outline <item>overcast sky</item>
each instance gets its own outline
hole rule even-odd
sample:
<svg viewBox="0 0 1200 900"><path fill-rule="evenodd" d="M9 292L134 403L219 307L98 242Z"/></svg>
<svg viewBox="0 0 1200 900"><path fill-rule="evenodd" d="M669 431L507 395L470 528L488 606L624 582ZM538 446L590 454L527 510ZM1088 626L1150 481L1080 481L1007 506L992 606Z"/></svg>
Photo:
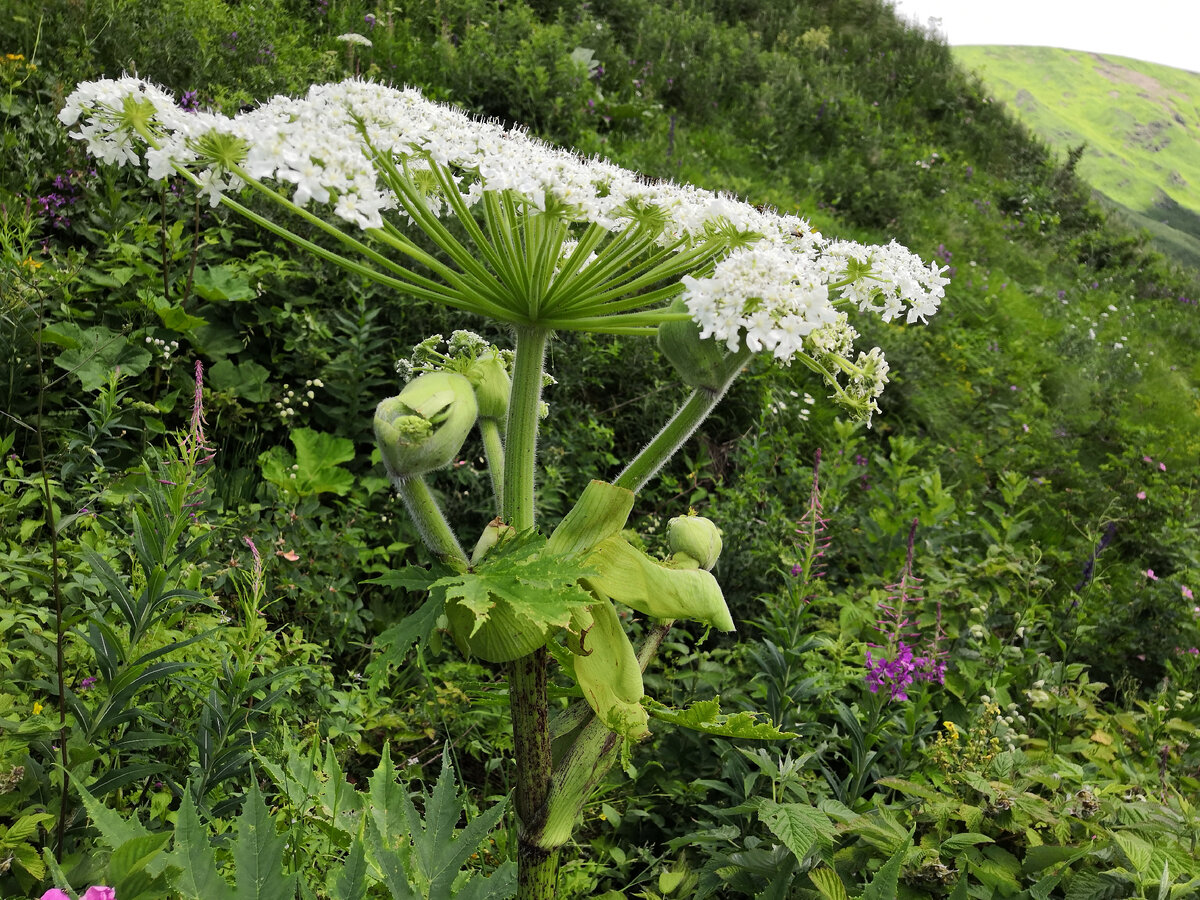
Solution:
<svg viewBox="0 0 1200 900"><path fill-rule="evenodd" d="M950 45L983 44L1047 46L1124 56L1200 73L1200 0L1007 0L892 0L902 18L925 24L931 16L942 20L938 28Z"/></svg>

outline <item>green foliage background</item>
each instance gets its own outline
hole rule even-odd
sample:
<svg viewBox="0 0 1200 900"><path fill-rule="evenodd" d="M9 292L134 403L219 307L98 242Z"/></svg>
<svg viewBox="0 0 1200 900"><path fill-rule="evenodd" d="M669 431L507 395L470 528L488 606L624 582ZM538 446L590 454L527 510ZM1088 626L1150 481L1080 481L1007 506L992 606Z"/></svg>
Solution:
<svg viewBox="0 0 1200 900"><path fill-rule="evenodd" d="M3 229L0 469L0 785L0 895L33 896L50 882L41 849L62 844L62 870L76 887L112 874L117 847L98 841L78 794L62 790L61 761L100 802L165 834L194 810L215 835L227 834L258 773L276 771L273 827L288 838L283 866L319 896L338 896L338 870L356 852L332 805L289 787L311 756L314 785L368 777L386 746L414 779L448 741L477 813L508 790L506 722L497 672L440 649L399 668L371 664L375 638L422 602L368 579L425 557L372 454L370 410L398 387L392 364L427 334L480 325L334 273L173 185L121 171L95 170L54 118L75 82L130 70L224 110L351 73L391 81L661 178L676 178L809 216L818 230L876 242L893 238L953 269L944 309L927 327L871 326L895 371L873 432L839 421L809 373L757 363L669 468L638 500L647 546L658 549L665 520L694 506L725 529L725 549L716 572L742 630L733 640L668 644L647 688L673 706L720 694L726 709L761 709L802 738L783 747L740 745L662 727L603 791L563 866L562 895L837 896L834 880L865 896L918 896L1188 896L1197 827L1197 618L1188 591L1200 590L1200 285L1093 203L1070 163L1030 137L942 45L900 24L880 0L506 3L432 0L387 8L358 2L9 1L0 7ZM592 477L612 476L685 395L650 343L564 336L552 346L539 493L544 521L557 520ZM950 665L945 687L922 686L903 704L865 691L863 659L918 520L914 570L925 582L912 614L927 634L940 618ZM173 449L192 412L192 358L203 359L210 463L194 472L199 508L169 494ZM436 481L453 524L468 534L492 516L478 447ZM818 446L829 545L822 579L791 575ZM154 562L135 551L133 536L152 522L180 524L197 547L144 594ZM468 866L503 872L511 837L500 828ZM145 598L155 612L136 629L117 625L121 589ZM261 550L266 579L254 590L246 536ZM232 875L238 851L217 840L217 867ZM79 703L59 712L58 672ZM348 31L369 36L369 49L337 40ZM252 801L241 820L272 815Z"/></svg>

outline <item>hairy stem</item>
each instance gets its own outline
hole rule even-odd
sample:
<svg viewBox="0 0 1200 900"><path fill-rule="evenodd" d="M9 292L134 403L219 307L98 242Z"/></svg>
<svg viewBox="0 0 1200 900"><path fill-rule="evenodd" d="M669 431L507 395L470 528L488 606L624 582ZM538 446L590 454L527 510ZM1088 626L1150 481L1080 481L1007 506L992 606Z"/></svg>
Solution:
<svg viewBox="0 0 1200 900"><path fill-rule="evenodd" d="M726 357L726 378L717 390L696 389L658 434L629 464L616 480L615 485L638 492L689 438L722 398L750 356L750 351L744 347Z"/></svg>
<svg viewBox="0 0 1200 900"><path fill-rule="evenodd" d="M441 561L459 564L465 571L467 558L424 479L419 476L393 479L393 483L427 547Z"/></svg>
<svg viewBox="0 0 1200 900"><path fill-rule="evenodd" d="M514 737L517 783L515 803L519 819L518 900L553 900L557 878L558 853L541 847L530 837L540 832L552 773L552 762L547 693L548 651L544 647L508 665L509 697ZM525 326L518 328L506 433L505 462L502 480L502 517L520 533L535 525L534 481L536 460L536 446L545 349L550 333L540 328Z"/></svg>

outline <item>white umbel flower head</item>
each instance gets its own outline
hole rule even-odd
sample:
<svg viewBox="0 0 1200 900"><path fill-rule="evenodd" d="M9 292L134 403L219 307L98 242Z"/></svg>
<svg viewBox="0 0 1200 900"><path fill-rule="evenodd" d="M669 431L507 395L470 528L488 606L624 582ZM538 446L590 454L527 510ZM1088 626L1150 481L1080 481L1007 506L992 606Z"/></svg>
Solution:
<svg viewBox="0 0 1200 900"><path fill-rule="evenodd" d="M647 333L674 315L665 310L672 296L681 296L704 337L712 337L729 348L771 353L780 360L804 359L838 382L834 390L871 405L886 376L886 365L871 353L852 361L849 344L830 357L827 335L851 332L841 311L852 306L889 320L923 321L937 310L947 282L942 272L894 242L882 248L823 238L804 220L691 186L650 181L604 160L585 158L423 97L419 92L358 80L313 86L304 98L279 97L232 117L181 110L168 93L138 78L83 83L71 94L58 118L103 162L146 166L152 177L185 171L213 205L248 182L301 213L314 205L406 253L401 228L419 228L445 248L460 272L475 278L475 295L452 276L442 291L397 265L385 270L414 286L413 293L510 321L618 333ZM461 255L467 253L437 222L439 216L465 217L479 251L479 266ZM512 259L511 248L532 241L535 234L547 259L530 266ZM642 271L628 264L630 246L651 262ZM525 237L507 244L494 230L526 229ZM349 33L340 39L359 44L367 39ZM619 266L607 262L621 252L627 255ZM384 213L396 213L385 232Z"/></svg>

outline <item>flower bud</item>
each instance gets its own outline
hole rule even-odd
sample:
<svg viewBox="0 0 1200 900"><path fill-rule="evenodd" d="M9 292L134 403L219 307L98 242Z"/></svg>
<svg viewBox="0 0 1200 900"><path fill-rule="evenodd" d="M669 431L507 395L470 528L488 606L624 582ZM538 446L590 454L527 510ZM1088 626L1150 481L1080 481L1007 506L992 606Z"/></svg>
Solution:
<svg viewBox="0 0 1200 900"><path fill-rule="evenodd" d="M682 553L695 559L703 570L711 570L717 561L722 549L721 530L710 520L701 516L689 515L672 518L668 523L668 546L673 553Z"/></svg>
<svg viewBox="0 0 1200 900"><path fill-rule="evenodd" d="M483 354L472 363L465 373L474 387L480 417L503 421L507 415L511 381L505 364L495 352L490 351Z"/></svg>
<svg viewBox="0 0 1200 900"><path fill-rule="evenodd" d="M701 339L699 325L690 319L685 321L666 322L658 326L658 343L660 350L672 365L685 384L692 388L719 391L727 380L725 360L726 353L724 345L715 339ZM683 299L677 299L670 308L670 312L688 312Z"/></svg>
<svg viewBox="0 0 1200 900"><path fill-rule="evenodd" d="M478 409L472 384L462 375L444 372L421 374L409 383L398 396L385 399L377 407L374 424L378 444L386 467L393 478L405 478L424 474L447 465L455 458L476 420Z"/></svg>
<svg viewBox="0 0 1200 900"><path fill-rule="evenodd" d="M471 566L477 565L487 554L493 548L515 533L515 529L510 525L506 524L498 517L494 517L485 528L473 550L471 560Z"/></svg>

